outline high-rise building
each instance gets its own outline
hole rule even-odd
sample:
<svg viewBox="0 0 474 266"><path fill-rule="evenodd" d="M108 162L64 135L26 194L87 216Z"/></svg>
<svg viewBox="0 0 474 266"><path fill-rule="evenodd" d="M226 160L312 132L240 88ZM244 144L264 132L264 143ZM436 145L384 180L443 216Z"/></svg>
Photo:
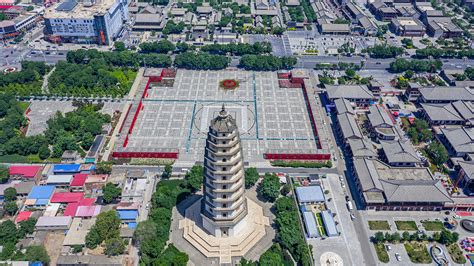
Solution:
<svg viewBox="0 0 474 266"><path fill-rule="evenodd" d="M244 167L241 142L239 132L234 118L225 109L224 104L217 117L212 120L209 129L206 145L204 164L204 193L202 203L201 214L203 218L203 226L208 232L217 237L227 237L237 235L245 226L245 217L248 213L245 195Z"/></svg>
<svg viewBox="0 0 474 266"><path fill-rule="evenodd" d="M128 7L127 0L84 0L80 1L70 0L47 8L44 15L46 37L55 42L68 42L88 44L110 45L114 39L118 37L125 23L128 19Z"/></svg>

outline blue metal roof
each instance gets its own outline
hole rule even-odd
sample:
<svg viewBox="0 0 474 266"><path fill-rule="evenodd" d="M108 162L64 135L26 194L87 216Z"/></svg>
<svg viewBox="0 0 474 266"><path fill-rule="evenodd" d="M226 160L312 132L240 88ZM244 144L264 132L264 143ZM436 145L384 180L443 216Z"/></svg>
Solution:
<svg viewBox="0 0 474 266"><path fill-rule="evenodd" d="M40 206L47 205L49 203L49 199L37 199L35 203L36 206Z"/></svg>
<svg viewBox="0 0 474 266"><path fill-rule="evenodd" d="M296 189L296 193L298 201L301 204L315 202L324 202L325 200L324 194L321 187L317 185L318 186L313 186L297 187Z"/></svg>
<svg viewBox="0 0 474 266"><path fill-rule="evenodd" d="M71 11L77 4L77 2L73 0L74 1L66 1L60 4L56 9L58 11Z"/></svg>
<svg viewBox="0 0 474 266"><path fill-rule="evenodd" d="M326 210L321 212L322 219L328 236L338 236L339 234L338 229L337 231L336 225L331 212L328 210Z"/></svg>
<svg viewBox="0 0 474 266"><path fill-rule="evenodd" d="M28 199L47 199L49 200L55 189L55 186L49 185L45 185L47 186L34 186L28 196Z"/></svg>
<svg viewBox="0 0 474 266"><path fill-rule="evenodd" d="M308 211L304 211L306 212L303 212L303 218L308 237L312 238L315 237L319 237L319 233L318 231L315 217L313 213Z"/></svg>
<svg viewBox="0 0 474 266"><path fill-rule="evenodd" d="M54 173L75 173L80 172L80 169L81 165L79 164L56 164L58 165L54 165L53 170Z"/></svg>
<svg viewBox="0 0 474 266"><path fill-rule="evenodd" d="M135 220L138 215L138 211L136 210L118 210L117 212L121 220Z"/></svg>
<svg viewBox="0 0 474 266"><path fill-rule="evenodd" d="M135 222L131 222L127 224L128 228L134 229L135 227L136 229L137 223Z"/></svg>

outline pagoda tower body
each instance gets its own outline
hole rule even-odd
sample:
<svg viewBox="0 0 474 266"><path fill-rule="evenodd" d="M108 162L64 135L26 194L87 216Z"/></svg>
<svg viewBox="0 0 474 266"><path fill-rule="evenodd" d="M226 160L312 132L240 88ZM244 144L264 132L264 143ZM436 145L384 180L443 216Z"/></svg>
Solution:
<svg viewBox="0 0 474 266"><path fill-rule="evenodd" d="M211 234L217 237L229 237L236 236L246 225L246 217L248 212L245 194L245 178L241 141L235 119L226 111L223 105L217 117L212 120L207 137L204 162L204 190L201 208L202 223L204 228Z"/></svg>

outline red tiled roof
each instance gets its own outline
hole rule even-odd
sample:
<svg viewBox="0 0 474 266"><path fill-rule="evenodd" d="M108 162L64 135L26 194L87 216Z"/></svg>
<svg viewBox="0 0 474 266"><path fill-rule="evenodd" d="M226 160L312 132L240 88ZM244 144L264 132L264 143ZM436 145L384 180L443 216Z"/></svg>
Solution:
<svg viewBox="0 0 474 266"><path fill-rule="evenodd" d="M9 174L11 175L22 176L26 178L31 178L35 177L36 173L38 172L41 167L40 166L28 165L11 165L9 169Z"/></svg>
<svg viewBox="0 0 474 266"><path fill-rule="evenodd" d="M84 198L79 201L79 206L91 206L95 203L96 199L97 198Z"/></svg>
<svg viewBox="0 0 474 266"><path fill-rule="evenodd" d="M88 174L76 174L72 177L74 178L71 180L70 186L83 186L85 183L88 176Z"/></svg>
<svg viewBox="0 0 474 266"><path fill-rule="evenodd" d="M20 211L16 219L16 223L18 223L22 221L28 220L30 217L32 213L31 211Z"/></svg>
<svg viewBox="0 0 474 266"><path fill-rule="evenodd" d="M50 201L52 203L65 203L78 202L83 198L84 194L83 192L57 192L55 193L54 193Z"/></svg>
<svg viewBox="0 0 474 266"><path fill-rule="evenodd" d="M69 203L66 207L64 211L64 216L75 216L76 211L79 206L79 204L75 202L71 203Z"/></svg>
<svg viewBox="0 0 474 266"><path fill-rule="evenodd" d="M92 206L79 206L76 212L75 216L78 217L91 217L96 216L100 213L101 207L102 206L96 205Z"/></svg>

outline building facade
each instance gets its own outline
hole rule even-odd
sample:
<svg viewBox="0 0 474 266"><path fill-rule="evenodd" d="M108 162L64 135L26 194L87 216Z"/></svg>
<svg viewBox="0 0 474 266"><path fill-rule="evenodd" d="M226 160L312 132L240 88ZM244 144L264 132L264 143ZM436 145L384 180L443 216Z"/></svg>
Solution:
<svg viewBox="0 0 474 266"><path fill-rule="evenodd" d="M113 41L121 32L125 22L128 20L128 6L126 0L105 0L100 3L88 2L83 2L79 3L73 2L65 2L47 9L44 16L45 26L45 33L46 37L55 42L67 42L89 44L110 45Z"/></svg>
<svg viewBox="0 0 474 266"><path fill-rule="evenodd" d="M217 237L225 237L237 235L245 226L245 217L247 213L246 199L244 195L245 190L244 171L244 165L240 137L235 119L227 112L223 106L217 117L212 120L210 125L206 144L206 148L204 162L204 194L202 202L201 215L203 219L203 226L208 232Z"/></svg>

